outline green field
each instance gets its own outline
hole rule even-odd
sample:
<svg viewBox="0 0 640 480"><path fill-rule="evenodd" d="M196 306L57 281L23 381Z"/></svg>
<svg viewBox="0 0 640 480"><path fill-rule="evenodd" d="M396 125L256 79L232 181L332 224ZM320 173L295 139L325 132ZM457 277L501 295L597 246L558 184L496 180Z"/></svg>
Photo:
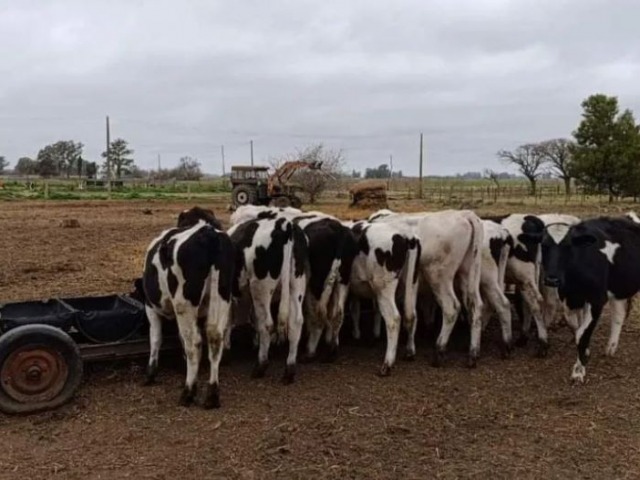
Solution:
<svg viewBox="0 0 640 480"><path fill-rule="evenodd" d="M25 200L104 200L110 198L115 200L142 199L210 199L222 202L230 201L231 187L227 178L216 178L198 181L166 181L126 180L121 187L114 187L110 194L105 187L85 186L77 179L65 179L19 178L5 177L0 192L0 201ZM522 179L501 180L498 188L492 181L482 179L470 180L451 178L427 178L423 180L422 195L424 202L445 206L469 208L483 204L528 205L605 204L609 201L605 195L589 195L576 188L570 198L565 197L563 184L557 180L542 180L538 182L537 195L531 195L528 182ZM419 186L417 178L390 179L388 195L391 200L400 201L418 199ZM358 180L342 179L321 197L320 203L349 202L348 187Z"/></svg>

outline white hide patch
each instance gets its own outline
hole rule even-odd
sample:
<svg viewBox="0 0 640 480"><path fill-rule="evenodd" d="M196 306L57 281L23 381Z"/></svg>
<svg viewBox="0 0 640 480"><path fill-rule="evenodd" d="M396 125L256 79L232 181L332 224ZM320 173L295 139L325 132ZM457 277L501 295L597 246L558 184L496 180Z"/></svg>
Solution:
<svg viewBox="0 0 640 480"><path fill-rule="evenodd" d="M607 258L610 263L613 264L613 258L617 249L620 247L620 244L612 242L605 240L605 246L601 249L600 250Z"/></svg>
<svg viewBox="0 0 640 480"><path fill-rule="evenodd" d="M561 224L552 224L547 227L547 232L552 239L558 246L566 236L569 231L569 225Z"/></svg>

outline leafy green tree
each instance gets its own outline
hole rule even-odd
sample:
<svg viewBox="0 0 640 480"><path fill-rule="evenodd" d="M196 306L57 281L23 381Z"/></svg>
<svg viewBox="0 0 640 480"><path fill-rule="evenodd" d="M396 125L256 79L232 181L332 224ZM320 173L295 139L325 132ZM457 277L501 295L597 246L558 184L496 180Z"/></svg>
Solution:
<svg viewBox="0 0 640 480"><path fill-rule="evenodd" d="M96 162L85 162L85 174L90 178L95 178L97 174L98 170L98 167Z"/></svg>
<svg viewBox="0 0 640 480"><path fill-rule="evenodd" d="M38 174L38 163L34 160L28 157L21 157L18 161L15 168L16 173L23 175L34 175Z"/></svg>
<svg viewBox="0 0 640 480"><path fill-rule="evenodd" d="M70 141L60 141L46 146L38 152L37 160L40 165L39 172L42 176L49 176L65 174L68 178L80 160L82 154L82 150L84 146L81 142Z"/></svg>
<svg viewBox="0 0 640 480"><path fill-rule="evenodd" d="M364 177L367 178L383 179L390 178L390 172L388 164L382 164L375 168L366 168Z"/></svg>
<svg viewBox="0 0 640 480"><path fill-rule="evenodd" d="M115 171L115 178L120 179L123 174L129 174L134 165L134 159L130 157L134 152L128 145L128 143L123 139L119 138L112 141L109 148L109 158L111 165L112 172ZM107 172L107 152L103 152L101 157L106 158L102 168Z"/></svg>
<svg viewBox="0 0 640 480"><path fill-rule="evenodd" d="M502 150L497 153L498 157L504 162L516 166L521 173L530 181L530 190L532 195L536 195L537 180L542 173L542 167L544 163L544 158L542 150L538 144L525 144L518 147L513 151Z"/></svg>
<svg viewBox="0 0 640 480"><path fill-rule="evenodd" d="M640 130L631 111L627 109L619 114L618 97L601 94L593 94L582 102L583 112L579 127L572 133L577 143L573 149L575 176L586 186L594 190L607 192L610 202L621 195L637 195L640 191Z"/></svg>
<svg viewBox="0 0 640 480"><path fill-rule="evenodd" d="M572 150L574 145L571 140L563 138L558 138L541 142L539 146L543 159L548 165L552 174L563 181L565 186L565 193L568 197L571 192L571 180L574 176L573 169L573 159Z"/></svg>
<svg viewBox="0 0 640 480"><path fill-rule="evenodd" d="M2 174L6 171L5 170L9 165L9 163L4 156L0 156L0 174Z"/></svg>

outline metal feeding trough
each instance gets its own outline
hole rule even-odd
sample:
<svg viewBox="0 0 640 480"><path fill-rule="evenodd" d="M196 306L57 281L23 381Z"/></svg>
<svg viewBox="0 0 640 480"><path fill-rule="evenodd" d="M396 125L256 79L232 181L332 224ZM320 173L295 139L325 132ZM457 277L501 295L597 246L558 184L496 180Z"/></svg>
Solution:
<svg viewBox="0 0 640 480"><path fill-rule="evenodd" d="M148 354L148 324L143 304L127 295L108 295L92 297L58 298L44 300L0 304L0 411L7 413L27 413L55 408L70 400L78 388L82 379L84 362L112 359L128 358ZM179 348L180 344L176 336L170 334L163 342L163 350Z"/></svg>

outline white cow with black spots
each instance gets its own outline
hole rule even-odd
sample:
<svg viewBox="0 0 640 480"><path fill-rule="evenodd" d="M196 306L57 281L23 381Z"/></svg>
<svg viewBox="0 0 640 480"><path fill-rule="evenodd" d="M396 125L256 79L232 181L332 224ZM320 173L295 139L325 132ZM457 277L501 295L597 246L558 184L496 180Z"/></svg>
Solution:
<svg viewBox="0 0 640 480"><path fill-rule="evenodd" d="M449 210L425 213L395 213L383 209L371 215L368 221L409 225L420 240L422 247L420 266L420 272L424 285L429 287L443 313L442 327L437 340L433 361L435 367L440 364L450 336L461 310L461 305L465 306L471 326L471 338L469 350L469 366L475 368L480 351L481 321L480 317L483 306L480 288L484 231L480 218L471 210ZM461 301L456 294L456 287L460 293Z"/></svg>
<svg viewBox="0 0 640 480"><path fill-rule="evenodd" d="M371 223L363 220L356 222L344 222L354 233L357 243L358 253L354 260L350 278L350 290L353 296L351 303L351 313L354 329L359 332L360 308L359 298L373 299L385 323L387 336L387 347L384 362L379 372L383 376L389 375L391 369L395 362L401 322L401 315L396 302L398 298L402 300L404 325L407 333L406 359L411 360L415 357L416 303L421 243L410 227L400 224Z"/></svg>
<svg viewBox="0 0 640 480"><path fill-rule="evenodd" d="M150 354L147 372L147 384L154 383L158 368L158 359L162 341L162 319L176 319L186 357L187 369L185 385L179 402L186 407L194 402L196 392L196 382L201 356L202 341L197 319L203 318L209 354L210 374L204 401L204 408L216 408L220 407L219 368L223 350L223 336L228 323L231 300L231 287L233 275L233 246L228 235L214 226L217 222L203 210L193 209L181 214L178 220L179 227L168 229L152 241L146 251L142 281L146 313L150 324Z"/></svg>

